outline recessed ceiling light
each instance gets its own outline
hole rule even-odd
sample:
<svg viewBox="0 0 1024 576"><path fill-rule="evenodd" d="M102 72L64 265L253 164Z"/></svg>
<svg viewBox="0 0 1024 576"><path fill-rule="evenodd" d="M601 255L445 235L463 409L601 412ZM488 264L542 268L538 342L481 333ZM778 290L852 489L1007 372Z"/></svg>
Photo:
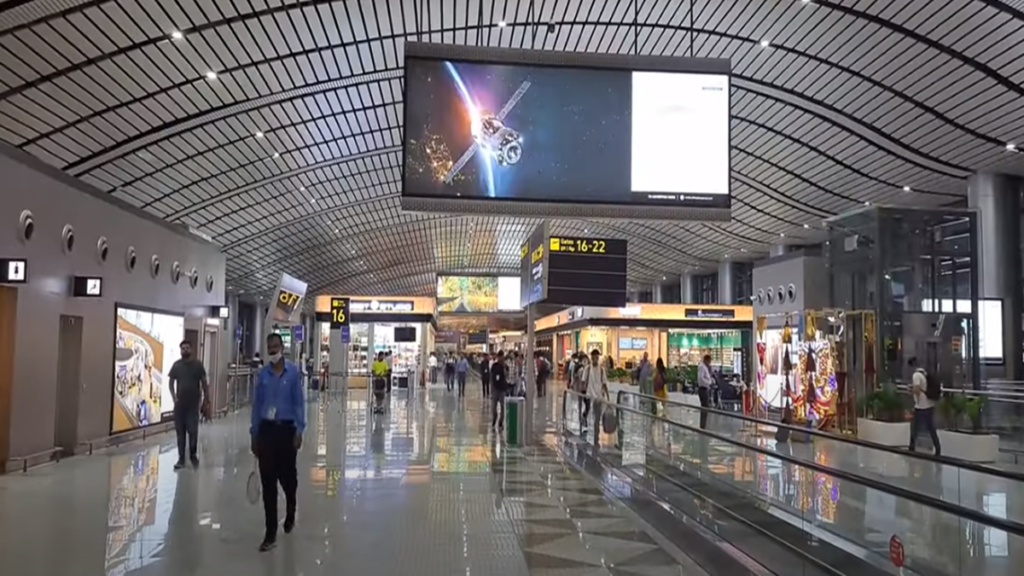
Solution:
<svg viewBox="0 0 1024 576"><path fill-rule="evenodd" d="M865 206L869 206L871 205L870 201L866 201L864 202Z"/></svg>
<svg viewBox="0 0 1024 576"><path fill-rule="evenodd" d="M216 80L218 76L216 72L212 71L207 71L205 75L206 79L211 80Z"/></svg>
<svg viewBox="0 0 1024 576"><path fill-rule="evenodd" d="M339 231L338 227L337 229L336 227L334 230L335 233L338 233Z"/></svg>
<svg viewBox="0 0 1024 576"><path fill-rule="evenodd" d="M172 40L178 41L184 39L184 33L178 30L173 30L170 35Z"/></svg>
<svg viewBox="0 0 1024 576"><path fill-rule="evenodd" d="M313 204L315 204L317 200L314 198L313 198L309 201Z"/></svg>
<svg viewBox="0 0 1024 576"><path fill-rule="evenodd" d="M506 27L507 25L506 21L502 20L503 21L499 21L498 26L501 27Z"/></svg>
<svg viewBox="0 0 1024 576"><path fill-rule="evenodd" d="M909 192L908 193L912 191L911 187L907 186L903 186L902 190L905 192Z"/></svg>
<svg viewBox="0 0 1024 576"><path fill-rule="evenodd" d="M280 154L278 152L274 152L273 157L275 159L280 157Z"/></svg>
<svg viewBox="0 0 1024 576"><path fill-rule="evenodd" d="M762 40L760 43L760 44L762 48L766 48L770 46L770 42L767 40Z"/></svg>
<svg viewBox="0 0 1024 576"><path fill-rule="evenodd" d="M254 137L257 138L262 138L264 137L264 133L261 131L257 131L254 133Z"/></svg>
<svg viewBox="0 0 1024 576"><path fill-rule="evenodd" d="M1012 152L1017 151L1017 147L1015 143L1010 142L1006 144L1006 148L1007 150Z"/></svg>
<svg viewBox="0 0 1024 576"><path fill-rule="evenodd" d="M307 189L303 186L300 186L299 190L301 191L305 191Z"/></svg>
<svg viewBox="0 0 1024 576"><path fill-rule="evenodd" d="M803 228L808 229L810 228L810 225L805 223L804 225L803 223Z"/></svg>
<svg viewBox="0 0 1024 576"><path fill-rule="evenodd" d="M785 233L784 232L780 232L780 237L785 237Z"/></svg>
<svg viewBox="0 0 1024 576"><path fill-rule="evenodd" d="M741 248L741 252L744 252L744 254L747 250L745 248Z"/></svg>

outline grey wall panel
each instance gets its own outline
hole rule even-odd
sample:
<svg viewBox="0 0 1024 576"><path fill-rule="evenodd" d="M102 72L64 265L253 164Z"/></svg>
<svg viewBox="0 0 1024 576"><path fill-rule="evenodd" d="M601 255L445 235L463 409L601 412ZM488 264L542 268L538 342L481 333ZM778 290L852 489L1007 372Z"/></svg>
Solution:
<svg viewBox="0 0 1024 576"><path fill-rule="evenodd" d="M11 456L28 455L54 447L59 315L81 316L84 322L78 438L84 441L108 435L112 400L115 302L195 316L205 314L205 307L224 303L225 258L215 245L139 215L95 196L96 191L78 187L65 176L56 176L24 162L21 158L0 149L0 257L26 257L29 261L29 283L19 288L10 445ZM70 298L70 278L74 275L102 276L104 295L98 299ZM27 209L35 215L36 230L32 241L22 242L18 233L20 214ZM63 250L62 231L67 224L73 226L76 240L72 254ZM108 239L109 255L105 264L97 257L96 243L102 235ZM124 260L127 247L134 246L139 260L134 272L129 272ZM148 263L153 254L161 259L161 271L157 278L151 276ZM175 285L169 275L174 261L181 264L182 277ZM193 290L186 275L194 267L198 270L199 283ZM206 275L214 276L213 291L206 292Z"/></svg>

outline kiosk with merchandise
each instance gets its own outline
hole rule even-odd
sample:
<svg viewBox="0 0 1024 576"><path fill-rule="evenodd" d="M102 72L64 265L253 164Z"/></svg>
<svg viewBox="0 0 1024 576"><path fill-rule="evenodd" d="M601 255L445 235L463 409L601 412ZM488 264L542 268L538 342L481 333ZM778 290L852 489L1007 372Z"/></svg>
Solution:
<svg viewBox="0 0 1024 576"><path fill-rule="evenodd" d="M376 353L391 351L393 358L393 373L395 388L409 388L422 376L421 369L427 365L427 356L434 346L433 342L436 326L434 299L421 297L317 296L316 311L320 337L320 370L329 373L331 387L364 388L368 387L372 358ZM342 303L348 307L344 323L331 320Z"/></svg>
<svg viewBox="0 0 1024 576"><path fill-rule="evenodd" d="M712 356L712 369L726 377L737 375L746 383L752 376L749 353L752 336L752 308L748 306L729 306L631 303L619 308L575 307L540 319L535 322L536 340L550 346L552 359L558 361L560 370L564 370L566 361L574 352L599 350L607 362L610 357L611 374L624 379L638 365L645 353L653 364L660 357L668 366L686 372L694 370L705 354Z"/></svg>

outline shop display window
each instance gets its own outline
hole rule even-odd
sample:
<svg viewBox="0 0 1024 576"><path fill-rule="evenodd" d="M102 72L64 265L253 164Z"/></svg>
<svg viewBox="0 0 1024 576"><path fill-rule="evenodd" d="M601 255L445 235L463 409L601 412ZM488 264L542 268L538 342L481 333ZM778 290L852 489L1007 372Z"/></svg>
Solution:
<svg viewBox="0 0 1024 576"><path fill-rule="evenodd" d="M699 364L705 354L710 354L712 367L720 370L726 374L734 372L736 368L736 360L734 352L738 349L742 349L742 338L739 330L726 330L722 331L671 331L668 336L668 366L685 366Z"/></svg>
<svg viewBox="0 0 1024 576"><path fill-rule="evenodd" d="M369 324L350 324L350 338L348 368L350 374L365 376L369 374L369 369L370 365L369 358Z"/></svg>
<svg viewBox="0 0 1024 576"><path fill-rule="evenodd" d="M418 324L389 324L379 323L374 325L374 339L373 354L391 349L393 356L393 373L398 374L407 374L415 371L420 353L422 336ZM416 342L395 342L395 327L402 328L411 328L416 331Z"/></svg>

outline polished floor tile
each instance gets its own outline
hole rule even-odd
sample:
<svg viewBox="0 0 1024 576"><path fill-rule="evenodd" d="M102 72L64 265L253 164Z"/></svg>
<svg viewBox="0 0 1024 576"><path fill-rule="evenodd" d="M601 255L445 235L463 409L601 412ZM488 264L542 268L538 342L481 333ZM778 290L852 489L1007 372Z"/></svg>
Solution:
<svg viewBox="0 0 1024 576"><path fill-rule="evenodd" d="M238 414L201 427L200 467L174 472L175 442L170 434L88 457L83 456L21 474L0 477L0 573L44 575L223 576L346 574L487 575L613 575L646 576L699 574L677 550L659 546L644 526L619 504L606 498L600 485L573 469L547 444L509 450L494 436L479 390L472 388L462 401L441 389L420 390L411 400L397 390L385 415L371 416L363 391L329 397L308 404L310 423L299 459L298 525L292 535L279 534L279 547L264 555L255 550L262 537L262 508L246 501L246 481L254 466L249 447L247 414ZM538 407L535 426L553 430L558 395L549 395Z"/></svg>

